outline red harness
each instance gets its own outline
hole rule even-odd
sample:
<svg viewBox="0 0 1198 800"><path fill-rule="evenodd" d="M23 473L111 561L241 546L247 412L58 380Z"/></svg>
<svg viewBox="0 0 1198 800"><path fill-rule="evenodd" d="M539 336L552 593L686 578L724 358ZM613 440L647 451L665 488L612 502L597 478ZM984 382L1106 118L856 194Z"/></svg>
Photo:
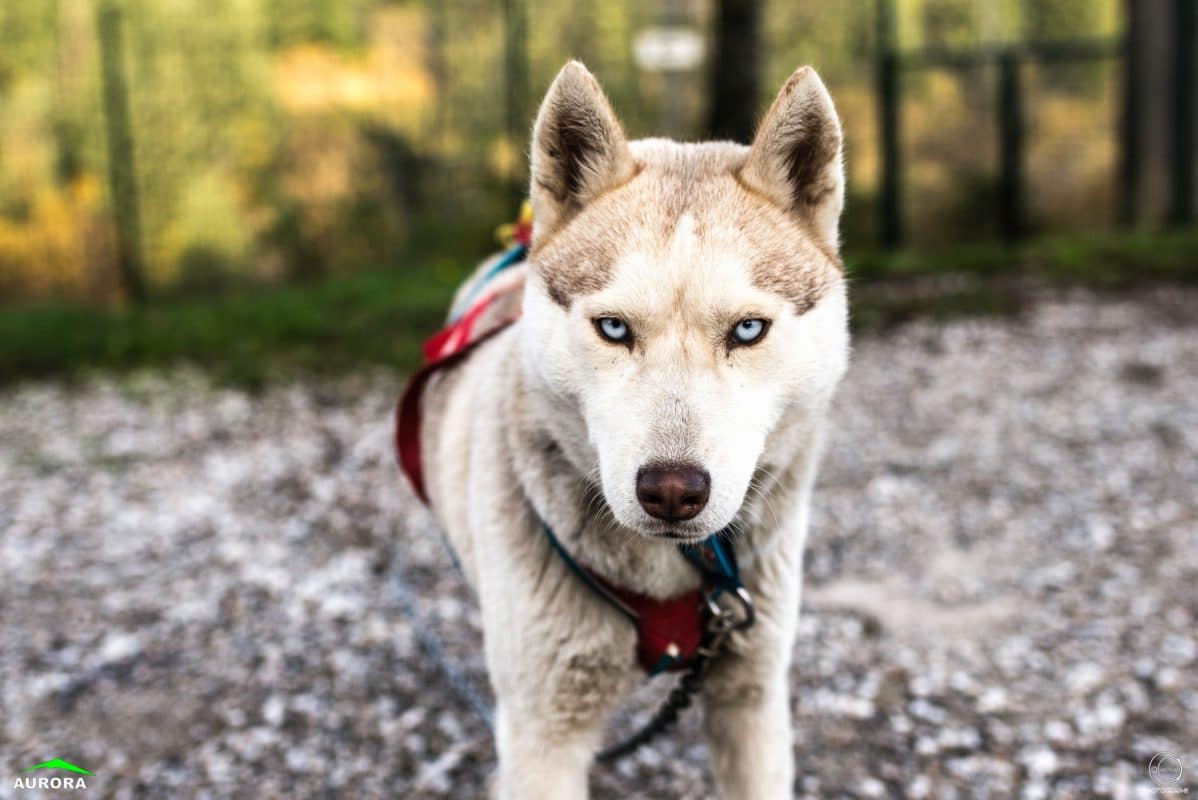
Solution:
<svg viewBox="0 0 1198 800"><path fill-rule="evenodd" d="M516 320L515 316L506 320L480 334L476 334L475 325L498 296L492 293L481 299L458 320L430 337L423 345L424 364L407 382L396 410L395 448L401 468L422 501L429 503L423 476L423 464L420 438L421 398L423 388L434 374L463 360L479 345L501 331Z"/></svg>
<svg viewBox="0 0 1198 800"><path fill-rule="evenodd" d="M682 669L696 657L705 632L706 610L703 592L699 588L662 601L617 585L582 564L577 564L559 545L548 527L547 532L562 556L572 568L586 570L580 576L628 616L636 626L638 635L637 657L640 664L648 673ZM481 344L510 325L518 317L512 317L488 326L479 324L481 318L503 292L493 292L484 296L456 321L427 340L423 349L425 363L408 381L397 407L395 443L399 463L417 495L427 504L429 500L424 479L420 437L422 392L429 379L439 371L461 362ZM704 553L699 558L711 558Z"/></svg>

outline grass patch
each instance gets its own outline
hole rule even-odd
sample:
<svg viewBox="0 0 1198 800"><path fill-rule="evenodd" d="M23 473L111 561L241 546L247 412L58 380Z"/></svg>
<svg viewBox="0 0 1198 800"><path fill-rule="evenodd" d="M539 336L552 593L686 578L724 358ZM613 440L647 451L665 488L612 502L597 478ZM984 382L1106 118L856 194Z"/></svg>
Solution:
<svg viewBox="0 0 1198 800"><path fill-rule="evenodd" d="M1131 232L1037 239L1011 246L988 243L960 246L932 252L902 251L857 254L845 259L852 282L853 324L857 330L876 330L918 317L948 318L965 315L1004 315L1020 312L1036 289L1077 286L1103 291L1113 291L1160 284L1198 284L1198 229L1185 229L1161 233Z"/></svg>
<svg viewBox="0 0 1198 800"><path fill-rule="evenodd" d="M0 309L0 383L33 376L74 375L94 369L124 370L192 363L220 380L253 387L278 374L299 371L336 375L365 365L381 365L406 374L419 363L421 342L440 325L453 290L466 271L464 266L446 264L433 268L422 265L346 275L300 285L258 289L216 297L164 299L148 307L112 310L55 305ZM857 329L875 329L918 316L948 317L964 314L1004 314L1020 310L1031 286L1081 285L1108 290L1157 283L1198 283L1198 229L1159 234L1133 233L1035 240L1018 246L976 245L935 252L864 253L847 259L853 282L853 319Z"/></svg>
<svg viewBox="0 0 1198 800"><path fill-rule="evenodd" d="M1114 289L1159 282L1198 283L1198 227L1158 233L1138 232L1111 233L1042 238L1008 246L992 243L965 245L929 252L905 250L856 254L847 258L848 268L857 283L868 283L953 274L999 279L1029 278L1055 285L1082 285L1103 289Z"/></svg>
<svg viewBox="0 0 1198 800"><path fill-rule="evenodd" d="M153 305L112 310L56 305L10 308L0 312L0 383L28 376L71 375L97 368L121 370L186 363L202 367L219 380L255 386L276 373L299 370L335 374L361 364L387 365L405 373L418 363L422 340L440 325L461 272L460 268L398 269L361 273L300 285L257 289L242 294L202 298L168 300Z"/></svg>

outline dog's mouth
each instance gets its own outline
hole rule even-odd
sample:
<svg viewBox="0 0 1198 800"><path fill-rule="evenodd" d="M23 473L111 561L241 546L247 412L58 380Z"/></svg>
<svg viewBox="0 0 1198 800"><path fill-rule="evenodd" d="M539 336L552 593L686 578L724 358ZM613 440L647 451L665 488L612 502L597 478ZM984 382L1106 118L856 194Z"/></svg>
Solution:
<svg viewBox="0 0 1198 800"><path fill-rule="evenodd" d="M650 538L666 539L678 543L694 543L704 539L712 532L685 522L667 523L654 520L643 525L638 532Z"/></svg>

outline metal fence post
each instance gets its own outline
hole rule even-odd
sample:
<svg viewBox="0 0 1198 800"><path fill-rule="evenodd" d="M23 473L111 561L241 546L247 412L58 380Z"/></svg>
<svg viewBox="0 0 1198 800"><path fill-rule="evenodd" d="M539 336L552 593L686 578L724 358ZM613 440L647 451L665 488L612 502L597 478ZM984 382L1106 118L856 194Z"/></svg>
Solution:
<svg viewBox="0 0 1198 800"><path fill-rule="evenodd" d="M716 4L716 19L714 51L709 68L709 85L711 94L707 132L711 138L745 142L752 141L758 112L758 96L762 61L761 34L764 5L760 0L719 0Z"/></svg>
<svg viewBox="0 0 1198 800"><path fill-rule="evenodd" d="M1173 120L1171 185L1169 221L1179 226L1193 222L1194 205L1193 200L1195 177L1194 162L1195 89L1195 38L1198 33L1196 26L1198 0L1174 0L1173 96Z"/></svg>
<svg viewBox="0 0 1198 800"><path fill-rule="evenodd" d="M144 275L144 262L142 250L140 210L134 156L134 143L130 117L122 34L122 10L111 0L101 0L97 9L97 25L100 48L103 105L106 128L110 190L117 235L118 263L122 286L127 298L135 302L144 302L147 296Z"/></svg>
<svg viewBox="0 0 1198 800"><path fill-rule="evenodd" d="M1120 174L1115 196L1121 197L1120 222L1127 227L1134 227L1139 220L1141 188L1141 149L1143 145L1140 130L1141 121L1140 86L1140 72L1142 68L1141 31L1141 17L1132 6L1138 0L1124 0L1123 11L1126 27L1122 50L1122 73L1123 87L1120 126Z"/></svg>
<svg viewBox="0 0 1198 800"><path fill-rule="evenodd" d="M879 203L880 240L884 247L892 248L903 244L901 193L901 161L899 75L900 63L893 45L893 13L892 0L879 0L876 8L877 20L877 33L876 88L878 100L881 181Z"/></svg>
<svg viewBox="0 0 1198 800"><path fill-rule="evenodd" d="M1008 48L1000 53L998 58L999 76L998 98L999 102L999 168L998 209L1000 234L1004 240L1011 241L1023 234L1023 116L1020 76L1020 59L1018 53Z"/></svg>

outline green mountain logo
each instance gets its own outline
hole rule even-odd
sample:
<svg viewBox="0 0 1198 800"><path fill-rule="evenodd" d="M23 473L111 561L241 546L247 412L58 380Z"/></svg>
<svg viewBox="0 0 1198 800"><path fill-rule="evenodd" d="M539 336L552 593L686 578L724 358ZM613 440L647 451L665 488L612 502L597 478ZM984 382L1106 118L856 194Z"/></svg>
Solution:
<svg viewBox="0 0 1198 800"><path fill-rule="evenodd" d="M93 772L61 759L54 759L25 769L24 772L28 772L45 769L60 769L84 775L92 776Z"/></svg>

